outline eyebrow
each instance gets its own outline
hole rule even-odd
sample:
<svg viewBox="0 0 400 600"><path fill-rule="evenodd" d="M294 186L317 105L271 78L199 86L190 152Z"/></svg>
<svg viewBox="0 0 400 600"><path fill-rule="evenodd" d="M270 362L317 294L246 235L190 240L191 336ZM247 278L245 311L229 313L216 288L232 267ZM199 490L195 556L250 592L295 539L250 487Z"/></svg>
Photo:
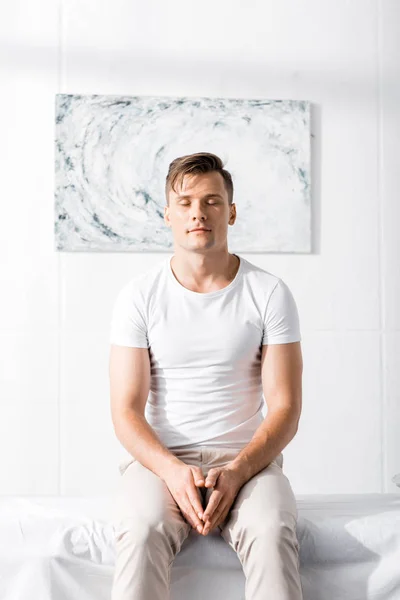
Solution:
<svg viewBox="0 0 400 600"><path fill-rule="evenodd" d="M205 199L211 197L218 197L222 198L222 196L220 194L216 193L210 193L206 194L201 198ZM189 198L193 197L189 194L181 194L177 196L177 199L182 199Z"/></svg>

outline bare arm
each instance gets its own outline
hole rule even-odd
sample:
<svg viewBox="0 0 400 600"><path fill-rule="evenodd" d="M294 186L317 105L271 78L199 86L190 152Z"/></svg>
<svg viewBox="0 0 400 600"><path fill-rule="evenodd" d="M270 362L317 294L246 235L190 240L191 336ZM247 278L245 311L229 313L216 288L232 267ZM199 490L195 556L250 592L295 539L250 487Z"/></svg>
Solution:
<svg viewBox="0 0 400 600"><path fill-rule="evenodd" d="M150 386L150 363L149 352L147 348L126 347L111 344L109 372L110 378L111 412L114 429L118 439L128 452L144 466L161 478L166 484L186 520L201 533L203 525L201 521L203 510L200 500L200 494L195 483L195 478L198 485L204 485L203 474L200 467L187 465L179 459L165 447L145 418L145 408Z"/></svg>
<svg viewBox="0 0 400 600"><path fill-rule="evenodd" d="M150 387L150 361L148 349L112 345L110 351L109 369L110 385L111 413L114 430L118 439L128 452L143 465L163 479L171 467L182 463L162 443L153 429L146 420L144 414Z"/></svg>
<svg viewBox="0 0 400 600"><path fill-rule="evenodd" d="M296 434L301 413L302 401L302 379L303 363L300 342L282 344L263 345L261 362L264 397L268 406L268 413L263 422L259 425L250 442L244 447L231 464L242 473L244 483L273 461L287 445Z"/></svg>

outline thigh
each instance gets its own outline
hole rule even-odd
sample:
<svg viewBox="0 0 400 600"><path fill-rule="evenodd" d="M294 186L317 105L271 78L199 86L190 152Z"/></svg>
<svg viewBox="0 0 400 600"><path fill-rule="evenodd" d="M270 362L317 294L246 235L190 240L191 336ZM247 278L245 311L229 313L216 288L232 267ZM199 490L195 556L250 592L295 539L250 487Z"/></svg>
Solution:
<svg viewBox="0 0 400 600"><path fill-rule="evenodd" d="M118 535L128 529L137 532L159 529L166 533L173 543L180 545L190 532L192 526L187 522L164 480L142 464L137 459L132 459L128 465L120 469L121 474L112 506L111 520ZM187 453L181 456L185 463L196 464L196 455Z"/></svg>
<svg viewBox="0 0 400 600"><path fill-rule="evenodd" d="M191 526L187 522L164 481L158 476L135 459L127 467L120 478L113 504L112 517L112 523L114 527L117 543L125 533L130 532L139 543L148 539L152 531L157 531L169 539L171 546L178 550L190 531Z"/></svg>
<svg viewBox="0 0 400 600"><path fill-rule="evenodd" d="M222 537L236 550L237 541L243 531L257 535L270 531L276 526L280 527L283 523L295 532L298 514L296 500L290 483L283 471L283 457L282 452L279 456L242 486L224 522L219 525Z"/></svg>

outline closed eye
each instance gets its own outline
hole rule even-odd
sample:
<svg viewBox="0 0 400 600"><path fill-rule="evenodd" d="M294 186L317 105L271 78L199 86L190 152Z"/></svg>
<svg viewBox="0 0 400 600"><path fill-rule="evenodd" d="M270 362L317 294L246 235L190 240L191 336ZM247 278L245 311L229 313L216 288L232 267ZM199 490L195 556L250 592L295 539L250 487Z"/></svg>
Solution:
<svg viewBox="0 0 400 600"><path fill-rule="evenodd" d="M181 202L178 204L183 205L187 205L190 203L188 202ZM218 204L218 202L212 201L207 203L212 205L214 204Z"/></svg>

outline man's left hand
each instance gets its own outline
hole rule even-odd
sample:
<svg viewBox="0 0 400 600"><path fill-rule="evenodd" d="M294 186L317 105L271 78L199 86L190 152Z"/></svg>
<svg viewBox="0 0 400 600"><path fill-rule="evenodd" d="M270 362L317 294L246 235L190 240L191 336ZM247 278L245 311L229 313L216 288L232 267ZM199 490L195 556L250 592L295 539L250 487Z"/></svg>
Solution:
<svg viewBox="0 0 400 600"><path fill-rule="evenodd" d="M205 482L205 487L214 487L213 491L210 496L209 501L203 515L203 521L204 523L202 535L207 535L209 531L219 525L226 517L240 489L246 481L243 471L229 463L221 467L211 468L208 473Z"/></svg>

